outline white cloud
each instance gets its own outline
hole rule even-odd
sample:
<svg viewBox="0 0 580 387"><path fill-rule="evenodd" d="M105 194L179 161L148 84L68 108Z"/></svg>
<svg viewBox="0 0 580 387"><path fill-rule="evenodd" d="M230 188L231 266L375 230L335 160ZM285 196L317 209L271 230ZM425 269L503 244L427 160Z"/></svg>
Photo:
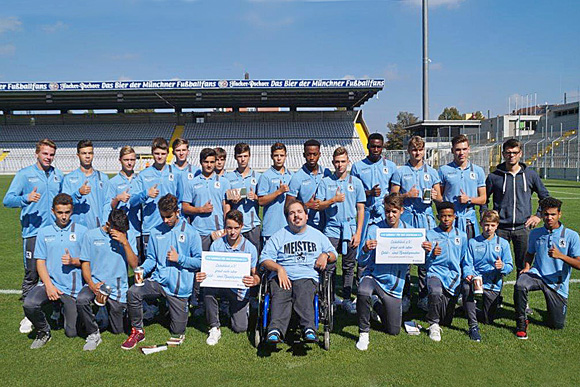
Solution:
<svg viewBox="0 0 580 387"><path fill-rule="evenodd" d="M430 7L447 6L448 8L452 8L457 7L466 0L429 0L428 5ZM402 0L406 3L416 6L422 6L422 0Z"/></svg>
<svg viewBox="0 0 580 387"><path fill-rule="evenodd" d="M48 33L54 33L59 31L68 29L68 25L64 23L61 21L57 21L56 23L49 25L44 25L42 26L42 30Z"/></svg>
<svg viewBox="0 0 580 387"><path fill-rule="evenodd" d="M6 45L4 45L0 46L0 56L13 56L15 53L16 49L14 45L8 44Z"/></svg>
<svg viewBox="0 0 580 387"><path fill-rule="evenodd" d="M22 22L16 17L8 17L4 18L0 18L0 34L1 34L7 31L15 31L19 30L22 24Z"/></svg>

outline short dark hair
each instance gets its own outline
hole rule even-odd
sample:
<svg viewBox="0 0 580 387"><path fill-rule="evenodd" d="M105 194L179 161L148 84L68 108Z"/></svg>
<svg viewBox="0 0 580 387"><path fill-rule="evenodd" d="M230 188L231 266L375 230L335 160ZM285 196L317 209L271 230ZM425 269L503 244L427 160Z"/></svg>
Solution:
<svg viewBox="0 0 580 387"><path fill-rule="evenodd" d="M200 153L200 163L204 161L207 157L213 156L217 158L216 152L214 149L210 148L203 148Z"/></svg>
<svg viewBox="0 0 580 387"><path fill-rule="evenodd" d="M284 150L285 154L287 151L285 144L279 142L275 142L271 147L271 156L277 150Z"/></svg>
<svg viewBox="0 0 580 387"><path fill-rule="evenodd" d="M452 202L446 201L444 201L437 204L436 205L438 214L439 213L446 209L452 209L455 214L455 206Z"/></svg>
<svg viewBox="0 0 580 387"><path fill-rule="evenodd" d="M287 219L289 212L289 207L294 204L299 203L303 208L306 213L307 211L305 204L302 201L298 200L293 200L284 206L284 214Z"/></svg>
<svg viewBox="0 0 580 387"><path fill-rule="evenodd" d="M521 142L514 138L510 138L503 143L502 150L505 151L508 149L515 148L517 147L521 149Z"/></svg>
<svg viewBox="0 0 580 387"><path fill-rule="evenodd" d="M319 148L321 147L321 143L317 140L313 139L308 139L304 144L304 149L308 148L306 147L314 146Z"/></svg>
<svg viewBox="0 0 580 387"><path fill-rule="evenodd" d="M151 150L152 152L157 149L167 150L168 152L169 146L169 145L166 139L161 137L156 137L152 142Z"/></svg>
<svg viewBox="0 0 580 387"><path fill-rule="evenodd" d="M112 210L108 217L108 221L110 228L125 233L129 230L129 222L127 214L121 209L116 209Z"/></svg>
<svg viewBox="0 0 580 387"><path fill-rule="evenodd" d="M454 137L453 137L451 142L452 144L452 148L455 147L456 144L466 142L469 144L469 141L467 136L463 134L459 134Z"/></svg>
<svg viewBox="0 0 580 387"><path fill-rule="evenodd" d="M158 208L160 212L165 212L163 213L172 212L176 212L179 210L177 197L171 194L166 194L166 195L160 198L158 204Z"/></svg>
<svg viewBox="0 0 580 387"><path fill-rule="evenodd" d="M72 197L68 194L64 193L58 193L53 199L52 206L53 210L57 205L73 205L73 201Z"/></svg>
<svg viewBox="0 0 580 387"><path fill-rule="evenodd" d="M91 140L80 140L77 144L77 153L81 152L80 151L80 149L88 147L93 147L93 144Z"/></svg>
<svg viewBox="0 0 580 387"><path fill-rule="evenodd" d="M385 196L383 202L384 207L386 208L387 206L402 209L404 200L402 196L398 193L389 193L391 194Z"/></svg>
<svg viewBox="0 0 580 387"><path fill-rule="evenodd" d="M234 148L234 156L247 152L250 154L250 146L246 143L237 143Z"/></svg>
<svg viewBox="0 0 580 387"><path fill-rule="evenodd" d="M243 215L239 210L233 209L235 210L231 210L226 214L225 218L226 222L228 220L232 220L236 222L238 224L242 226L243 226Z"/></svg>
<svg viewBox="0 0 580 387"><path fill-rule="evenodd" d="M384 143L384 138L382 134L378 133L372 133L368 138L368 140L369 144L371 140L379 140Z"/></svg>
<svg viewBox="0 0 580 387"><path fill-rule="evenodd" d="M559 200L553 197L547 197L539 201L539 203L540 207L543 211L550 208L557 208L559 213L561 211L562 201Z"/></svg>
<svg viewBox="0 0 580 387"><path fill-rule="evenodd" d="M227 153L225 149L221 147L216 147L214 149L216 153L216 159L220 157L224 157L225 158L227 157Z"/></svg>

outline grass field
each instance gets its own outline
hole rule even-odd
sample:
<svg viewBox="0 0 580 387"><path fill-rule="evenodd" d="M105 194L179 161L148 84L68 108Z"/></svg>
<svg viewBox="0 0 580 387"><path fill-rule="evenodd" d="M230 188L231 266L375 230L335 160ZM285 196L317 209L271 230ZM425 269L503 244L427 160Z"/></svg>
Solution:
<svg viewBox="0 0 580 387"><path fill-rule="evenodd" d="M529 302L535 313L531 316L530 339L524 342L514 338L513 285L506 285L504 293L504 306L495 325L481 327L482 343L471 343L466 334L467 322L463 316L456 316L452 328L443 328L443 342L433 343L424 332L419 336L409 336L404 333L393 337L372 329L370 349L365 353L357 351L354 345L358 335L356 317L346 315L340 310L337 315L335 331L331 336L331 350L327 352L317 346L291 348L280 344L279 352L265 353L253 348L247 336L234 334L227 328L222 328L222 339L216 347L205 345L206 329L204 319L190 320L185 345L146 357L136 350L123 352L119 346L126 337L103 333L103 342L95 352L83 353L84 340L80 338L66 339L62 330L53 332L53 339L46 347L36 351L28 350L33 337L18 333L18 324L23 315L18 295L0 294L0 375L5 386L54 384L63 385L93 384L98 385L238 385L349 385L353 386L398 385L580 385L580 375L576 368L580 359L580 287L577 282L570 285L567 325L563 331L553 331L543 324L545 305L541 293L534 292ZM0 208L0 289L19 289L22 276L22 252L17 210ZM549 181L545 183L554 196L563 200L564 223L570 228L580 230L579 184L562 181ZM162 343L169 337L167 326L155 323L146 328L147 344ZM423 314L414 309L404 319L413 319L427 327ZM0 176L0 197L4 196L12 177ZM573 278L580 278L577 272L573 272ZM516 279L513 273L507 280Z"/></svg>

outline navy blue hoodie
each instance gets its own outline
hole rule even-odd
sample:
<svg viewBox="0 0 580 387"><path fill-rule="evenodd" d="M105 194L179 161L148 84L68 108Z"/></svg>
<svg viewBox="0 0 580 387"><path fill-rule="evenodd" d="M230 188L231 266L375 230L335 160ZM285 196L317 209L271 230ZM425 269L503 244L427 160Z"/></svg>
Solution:
<svg viewBox="0 0 580 387"><path fill-rule="evenodd" d="M536 192L540 200L549 196L549 192L545 187L537 173L532 169L528 168L525 164L520 162L520 171L514 176L506 170L506 164L505 162L498 165L495 171L489 174L486 180L486 187L488 202L493 195L493 209L499 212L500 220L500 229L509 229L513 230L522 228L527 220L532 214L532 206L531 199L533 192ZM539 209L536 215L540 216ZM482 206L482 211L486 208Z"/></svg>

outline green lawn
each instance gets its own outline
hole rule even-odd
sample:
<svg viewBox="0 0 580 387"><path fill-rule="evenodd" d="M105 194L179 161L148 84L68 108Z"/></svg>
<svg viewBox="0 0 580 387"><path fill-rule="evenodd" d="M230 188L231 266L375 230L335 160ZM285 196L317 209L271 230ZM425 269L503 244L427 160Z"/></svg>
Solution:
<svg viewBox="0 0 580 387"><path fill-rule="evenodd" d="M570 285L569 311L566 330L553 332L542 324L545 307L542 295L535 292L529 302L536 312L531 316L530 339L526 341L515 340L512 296L513 286L505 286L504 307L495 326L482 326L483 342L471 343L466 335L467 323L463 316L456 316L452 328L443 328L443 342L433 343L424 332L421 336L407 336L404 332L394 338L373 329L369 351L360 354L354 346L357 335L356 317L337 312L335 333L331 335L331 350L327 352L316 346L291 348L280 344L278 353L264 353L252 347L247 336L234 334L227 328L222 329L222 339L216 347L209 347L205 344L206 330L204 319L190 320L186 342L182 347L147 356L137 351L123 351L119 347L126 336L114 336L107 332L103 334L103 344L93 353L82 353L83 340L66 338L62 330L53 332L53 339L44 349L33 351L27 349L33 339L17 332L22 310L17 295L0 295L0 371L5 385L77 385L81 383L100 385L167 385L171 384L244 385L432 385L579 385L580 374L575 371L580 355L580 288L578 282ZM19 289L22 274L22 253L17 210L1 208L0 213L0 289ZM564 200L564 223L570 228L580 230L580 206L575 205L580 184L561 181L548 181L547 186L554 196ZM163 343L169 336L166 326L156 323L146 328L148 344ZM426 326L423 315L414 309L404 320L413 319ZM0 196L4 196L11 177L0 176ZM512 273L507 280L516 278ZM573 277L580 278L575 271Z"/></svg>

